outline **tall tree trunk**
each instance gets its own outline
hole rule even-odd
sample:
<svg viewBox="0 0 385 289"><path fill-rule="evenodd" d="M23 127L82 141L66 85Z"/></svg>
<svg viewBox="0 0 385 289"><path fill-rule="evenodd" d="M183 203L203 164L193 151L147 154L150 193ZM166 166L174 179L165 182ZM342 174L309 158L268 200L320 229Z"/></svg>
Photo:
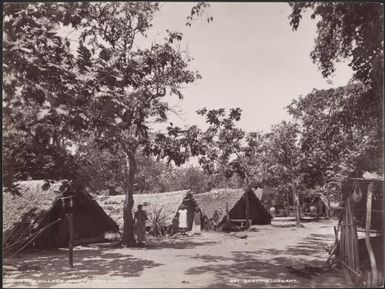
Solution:
<svg viewBox="0 0 385 289"><path fill-rule="evenodd" d="M248 191L246 191L245 196L245 214L246 224L246 228L249 228L249 222L250 224L249 218L250 220L249 214L249 210L250 206L249 201Z"/></svg>
<svg viewBox="0 0 385 289"><path fill-rule="evenodd" d="M327 217L326 215L327 219L330 219L331 215L331 210L330 205L331 207L330 202L329 193L328 191L325 195L327 200L326 213Z"/></svg>
<svg viewBox="0 0 385 289"><path fill-rule="evenodd" d="M136 170L136 163L135 158L133 154L126 153L125 181L124 183L125 199L123 211L123 218L124 222L122 244L128 247L132 247L135 246L134 227L134 221L132 211L134 204L133 196L134 186L134 182Z"/></svg>
<svg viewBox="0 0 385 289"><path fill-rule="evenodd" d="M324 207L326 207L326 211L327 219L330 219L331 215L330 201L329 192L326 187L326 179L323 172L321 171L322 178L323 180L323 184L325 195L327 202L326 206Z"/></svg>
<svg viewBox="0 0 385 289"><path fill-rule="evenodd" d="M292 182L293 200L296 211L296 222L297 226L300 225L300 217L299 204L299 200L297 192L296 184L295 179L296 178L292 177Z"/></svg>

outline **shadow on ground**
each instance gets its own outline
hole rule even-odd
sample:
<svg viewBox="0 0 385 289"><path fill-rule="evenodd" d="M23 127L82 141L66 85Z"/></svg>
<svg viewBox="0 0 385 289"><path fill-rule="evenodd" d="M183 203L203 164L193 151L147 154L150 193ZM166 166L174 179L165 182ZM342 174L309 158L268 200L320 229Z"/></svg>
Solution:
<svg viewBox="0 0 385 289"><path fill-rule="evenodd" d="M208 287L232 288L247 287L302 287L306 288L323 287L327 288L338 287L345 287L343 278L337 274L332 272L324 274L308 279L289 273L285 266L291 266L297 268L302 268L306 265L319 266L323 265L326 259L317 256L330 239L323 235L312 234L302 242L287 248L287 250L264 249L253 251L232 251L232 256L227 258L207 255L198 256L192 256L191 258L200 258L205 262L210 262L207 265L194 267L187 270L186 274L191 275L198 275L208 273L214 273L216 281L206 286ZM216 259L223 261L229 261L229 264L215 264ZM267 279L276 281L270 282L265 282ZM231 282L235 280L239 282ZM284 281L291 280L288 282Z"/></svg>
<svg viewBox="0 0 385 289"><path fill-rule="evenodd" d="M123 248L106 248L104 244L100 245L95 244L83 247L75 247L74 252L74 260L75 268L71 269L68 264L68 255L67 250L38 251L26 253L22 258L9 259L7 262L14 265L19 269L4 274L15 280L12 285L18 285L38 287L49 287L66 282L74 282L86 279L90 280L95 277L102 276L139 277L145 269L156 267L163 265L150 260L140 259L128 254L122 253ZM168 248L179 250L195 248L199 246L213 245L217 243L213 241L199 242L183 237L184 238L166 239L153 239L146 242L146 247L128 248L132 253L137 250L156 250ZM25 280L35 280L33 283Z"/></svg>
<svg viewBox="0 0 385 289"><path fill-rule="evenodd" d="M152 262L154 261L135 258L131 255L95 249L75 249L74 254L74 268L70 268L68 264L68 256L65 250L45 252L44 256L39 252L30 253L29 260L19 263L17 259L7 261L16 264L19 269L24 268L25 272L16 271L11 278L17 278L13 285L31 286L40 288L45 287L49 287L66 282L74 282L82 280L86 278L90 279L94 276L104 276L139 277L144 270L162 265L163 264ZM27 282L28 279L34 280L38 283Z"/></svg>
<svg viewBox="0 0 385 289"><path fill-rule="evenodd" d="M139 249L156 250L168 248L173 249L192 249L201 246L215 245L218 242L212 241L208 241L204 242L200 241L198 242L191 239L184 239L157 239L149 240L146 244L146 246L142 248L137 248Z"/></svg>

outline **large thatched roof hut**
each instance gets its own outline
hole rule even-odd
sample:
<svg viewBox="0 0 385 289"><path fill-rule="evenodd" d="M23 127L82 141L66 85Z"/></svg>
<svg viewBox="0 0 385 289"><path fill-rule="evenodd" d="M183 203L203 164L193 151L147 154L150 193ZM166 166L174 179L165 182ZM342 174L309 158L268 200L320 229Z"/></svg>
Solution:
<svg viewBox="0 0 385 289"><path fill-rule="evenodd" d="M147 213L150 219L154 213L161 209L161 214L166 225L170 225L174 216L182 202L188 190L177 191L160 193L138 194L133 194L134 204L134 211L136 211L137 205L141 204L143 208ZM123 228L123 208L125 197L124 195L118 195L114 196L101 196L98 201L103 208L118 224L120 228Z"/></svg>
<svg viewBox="0 0 385 289"><path fill-rule="evenodd" d="M228 209L230 219L245 219L246 205L246 195L249 200L249 216L252 224L258 224L262 225L271 223L272 216L268 213L259 200L255 193L251 190L246 191L242 189L217 189L206 193L198 194L194 194L194 198L204 215L206 215L208 219L211 219L216 211L217 211L221 220L226 219L226 205Z"/></svg>
<svg viewBox="0 0 385 289"><path fill-rule="evenodd" d="M16 183L19 194L12 195L9 193L3 193L3 245L6 249L18 242L23 245L24 240L28 240L38 232L40 232L30 245L40 248L55 247L64 247L68 245L69 231L63 204L69 201L63 198L72 194L73 199L74 241L75 244L84 244L103 240L105 232L114 232L118 231L118 226L104 211L92 197L84 191L70 192L69 186L67 181L61 181L48 184L43 180L33 180L29 181L21 181Z"/></svg>

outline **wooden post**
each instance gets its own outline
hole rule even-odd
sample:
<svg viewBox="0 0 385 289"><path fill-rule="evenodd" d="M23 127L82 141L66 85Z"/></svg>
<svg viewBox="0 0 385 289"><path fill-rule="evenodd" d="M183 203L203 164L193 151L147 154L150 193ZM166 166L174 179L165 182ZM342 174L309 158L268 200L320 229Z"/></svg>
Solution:
<svg viewBox="0 0 385 289"><path fill-rule="evenodd" d="M228 202L226 202L226 215L227 221L228 223L230 219L229 215Z"/></svg>
<svg viewBox="0 0 385 289"><path fill-rule="evenodd" d="M73 200L73 196L69 197L69 204L67 208L65 208L65 214L68 222L69 230L69 242L68 246L69 258L69 264L72 269L74 267L73 262L73 238L74 234L73 223L73 209L74 205ZM63 207L65 207L65 202L63 198L62 201Z"/></svg>
<svg viewBox="0 0 385 289"><path fill-rule="evenodd" d="M246 191L245 196L245 214L246 224L246 228L249 228L249 202L248 191Z"/></svg>
<svg viewBox="0 0 385 289"><path fill-rule="evenodd" d="M300 224L300 218L299 205L299 201L297 193L296 185L294 177L292 177L292 183L293 197L293 201L296 211L296 225L299 226Z"/></svg>
<svg viewBox="0 0 385 289"><path fill-rule="evenodd" d="M66 214L66 215L69 227L69 246L68 244L69 252L69 264L72 268L74 267L73 264L73 214L71 213L70 213Z"/></svg>
<svg viewBox="0 0 385 289"><path fill-rule="evenodd" d="M373 182L370 182L368 186L367 196L366 209L366 219L365 238L365 242L367 249L370 261L372 272L372 280L371 284L373 287L378 285L378 274L376 262L370 240L371 218L372 208L372 204L373 186L374 186Z"/></svg>
<svg viewBox="0 0 385 289"><path fill-rule="evenodd" d="M343 219L343 223L341 225L341 231L340 248L341 256L346 258L346 264L356 272L360 271L359 270L359 266L358 243L358 239L356 227L354 223L352 208L351 201L352 203L352 197L348 196L346 200L345 210ZM360 280L355 273L349 280L352 281L356 286Z"/></svg>

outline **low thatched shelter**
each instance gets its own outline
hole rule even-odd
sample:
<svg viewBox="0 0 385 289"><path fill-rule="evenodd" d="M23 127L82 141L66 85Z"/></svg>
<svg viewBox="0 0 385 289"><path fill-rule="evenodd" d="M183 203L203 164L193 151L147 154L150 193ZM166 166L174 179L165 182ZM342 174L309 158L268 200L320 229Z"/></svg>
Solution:
<svg viewBox="0 0 385 289"><path fill-rule="evenodd" d="M162 210L161 214L166 225L170 225L174 216L183 200L189 190L183 190L179 191L167 192L161 193L139 194L133 194L134 204L134 212L137 208L137 205L141 204L148 215L149 219L153 216L155 212ZM121 229L123 228L123 210L125 195L118 195L114 196L108 196L99 197L99 203L103 208L118 224ZM151 222L147 222L148 227Z"/></svg>
<svg viewBox="0 0 385 289"><path fill-rule="evenodd" d="M227 205L230 220L234 219L238 220L242 219L246 219L246 197L248 197L249 207L249 217L251 221L251 224L255 224L262 225L271 223L272 217L266 210L261 203L255 193L251 190L246 191L242 189L216 189L206 193L198 194L194 194L194 198L199 207L204 215L209 219L213 218L215 211L217 211L222 222L226 219L226 207Z"/></svg>
<svg viewBox="0 0 385 289"><path fill-rule="evenodd" d="M62 181L50 183L43 180L32 180L30 181L21 181L16 183L17 189L19 193L14 195L7 193L3 193L3 249L12 248L16 249L24 244L33 237L33 242L30 242L30 246L41 248L64 247L68 246L69 233L68 224L63 205L66 201L65 196L73 196L72 208L74 228L74 244L84 244L103 240L105 232L114 232L118 231L118 226L103 210L93 198L83 190L81 191L69 191L68 181ZM15 244L21 244L17 247Z"/></svg>

